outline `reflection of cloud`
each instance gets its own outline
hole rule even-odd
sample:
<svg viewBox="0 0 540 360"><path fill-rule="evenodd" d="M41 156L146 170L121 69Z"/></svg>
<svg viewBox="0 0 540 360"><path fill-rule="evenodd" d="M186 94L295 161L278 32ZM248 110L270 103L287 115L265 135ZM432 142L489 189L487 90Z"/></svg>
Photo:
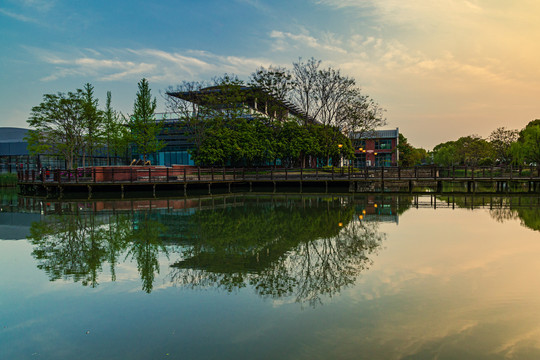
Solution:
<svg viewBox="0 0 540 360"><path fill-rule="evenodd" d="M325 333L329 342L345 343L344 353L360 347L368 353L377 353L380 358L397 359L409 356L415 358L441 358L461 354L461 358L475 358L482 355L491 358L535 358L540 352L540 290L537 286L540 265L536 260L540 254L540 245L533 231L522 228L517 220L503 224L495 223L486 212L476 211L472 217L469 210L461 210L414 213L409 211L401 216L398 230L381 224L381 230L388 230L387 250L380 254L372 269L364 275L359 284L350 294L353 300L351 307L364 309L365 315L361 320L345 319L338 333ZM425 225L430 223L430 229L443 229L443 224L452 223L452 231L430 231Z"/></svg>

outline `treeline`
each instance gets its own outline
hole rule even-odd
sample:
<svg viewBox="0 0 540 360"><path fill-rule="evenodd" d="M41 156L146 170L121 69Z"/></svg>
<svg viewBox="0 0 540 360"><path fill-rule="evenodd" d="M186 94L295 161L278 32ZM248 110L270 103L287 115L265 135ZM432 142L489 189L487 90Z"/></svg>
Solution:
<svg viewBox="0 0 540 360"><path fill-rule="evenodd" d="M105 107L100 109L98 100L94 94L94 87L89 83L85 84L83 88L73 92L52 94L44 94L42 103L32 108L31 114L27 122L31 128L26 137L29 152L34 155L41 154L56 155L66 160L67 165L70 169L81 165L86 166L88 157L89 165L93 165L94 156L105 156L109 165L112 158L119 156L126 157L129 153L130 145L140 154L145 157L163 147L162 143L157 140L157 136L162 128L155 121L156 98L152 99L147 80L143 78L139 83L132 115L125 116L111 107L111 91L107 92Z"/></svg>
<svg viewBox="0 0 540 360"><path fill-rule="evenodd" d="M477 135L471 135L459 138L458 140L445 142L434 147L432 157L435 164L443 166L460 165L482 166L497 165L521 165L540 164L540 119L530 121L522 131L507 129L503 127L498 128L491 133L486 140Z"/></svg>
<svg viewBox="0 0 540 360"><path fill-rule="evenodd" d="M480 166L503 165L535 165L540 164L540 118L530 122L521 131L508 129L501 127L495 130L485 139L477 135L464 136L459 139L438 144L431 152L424 149L413 147L401 133L399 136L400 166L412 166L424 164L435 164L441 166L453 166L457 165Z"/></svg>

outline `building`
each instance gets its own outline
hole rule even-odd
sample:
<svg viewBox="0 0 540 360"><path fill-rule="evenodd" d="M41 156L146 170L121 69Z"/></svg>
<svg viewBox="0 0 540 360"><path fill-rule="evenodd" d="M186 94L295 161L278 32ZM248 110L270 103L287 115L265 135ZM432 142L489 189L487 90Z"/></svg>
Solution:
<svg viewBox="0 0 540 360"><path fill-rule="evenodd" d="M29 129L10 127L0 127L0 173L11 172L15 172L18 164L27 164L30 159L27 147L28 143L24 139Z"/></svg>
<svg viewBox="0 0 540 360"><path fill-rule="evenodd" d="M351 135L351 139L355 152L355 158L353 161L353 166L358 167L375 166L379 167L396 166L398 165L399 157L398 144L399 146L399 127L394 130L376 130L369 132L356 132Z"/></svg>
<svg viewBox="0 0 540 360"><path fill-rule="evenodd" d="M289 102L281 100L265 91L256 87L231 85L232 86L213 86L196 91L178 92L167 92L168 96L175 97L206 109L201 111L200 117L210 116L220 113L234 112L235 116L241 116L247 119L252 119L256 117L264 117L276 122L292 118L306 119L302 112ZM170 166L174 164L181 165L195 165L188 151L194 146L188 136L189 130L177 114L168 114L156 114L156 121L160 121L164 127L157 138L165 143L165 147L158 152L149 156L152 164Z"/></svg>

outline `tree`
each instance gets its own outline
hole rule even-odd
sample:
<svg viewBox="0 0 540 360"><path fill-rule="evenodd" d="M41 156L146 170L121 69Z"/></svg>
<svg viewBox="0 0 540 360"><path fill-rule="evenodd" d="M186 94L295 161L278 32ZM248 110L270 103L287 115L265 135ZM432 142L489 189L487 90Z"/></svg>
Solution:
<svg viewBox="0 0 540 360"><path fill-rule="evenodd" d="M291 102L308 115L305 123L315 121L322 125L334 127L342 133L348 135L353 132L368 133L385 124L384 111L375 101L362 93L353 78L342 75L340 71L332 68L320 69L321 61L312 58L305 62L300 61L293 64L293 87L291 93ZM326 152L331 152L336 138L325 137L325 142L321 146L327 148ZM337 135L337 131L332 133Z"/></svg>
<svg viewBox="0 0 540 360"><path fill-rule="evenodd" d="M107 165L111 165L110 156L115 156L119 153L126 150L129 142L129 134L127 128L118 113L111 107L111 92L108 90L105 109L103 112L103 116L104 144L106 148L107 161Z"/></svg>
<svg viewBox="0 0 540 360"><path fill-rule="evenodd" d="M85 132L84 110L83 103L79 93L67 92L69 93L45 94L43 97L43 102L39 105L32 108L32 112L27 122L33 129L30 134L26 139L29 141L29 149L33 155L45 150L63 157L66 161L69 169L73 168L76 165L80 150L83 146L83 136Z"/></svg>
<svg viewBox="0 0 540 360"><path fill-rule="evenodd" d="M534 120L529 123L522 131L520 131L518 140L511 145L510 151L512 154L515 162L519 164L527 163L528 164L532 163L536 164L540 164L540 120Z"/></svg>
<svg viewBox="0 0 540 360"><path fill-rule="evenodd" d="M471 135L462 137L455 141L451 141L435 146L433 151L434 155L434 163L444 166L458 165L459 164L476 166L477 165L488 165L493 163L494 159L494 151L491 143L477 135Z"/></svg>
<svg viewBox="0 0 540 360"><path fill-rule="evenodd" d="M82 89L78 89L77 91L81 99L83 112L83 117L85 132L82 141L84 145L83 148L83 168L85 165L85 155L88 154L91 158L91 165L94 165L94 160L95 150L102 146L103 132L103 112L98 109L98 99L94 98L94 88L90 83L86 83Z"/></svg>
<svg viewBox="0 0 540 360"><path fill-rule="evenodd" d="M134 142L137 152L142 155L145 163L147 156L158 151L166 145L157 138L162 129L161 123L157 122L155 118L155 112L157 105L156 97L152 100L150 87L147 80L144 77L138 84L138 90L134 104L133 114L130 116L129 125L131 132L132 141Z"/></svg>
<svg viewBox="0 0 540 360"><path fill-rule="evenodd" d="M413 166L418 165L427 160L428 154L426 150L422 148L416 148L410 144L407 139L404 135L400 133L399 136L399 143L397 148L399 152L399 166Z"/></svg>
<svg viewBox="0 0 540 360"><path fill-rule="evenodd" d="M456 149L456 141L450 141L448 142L442 143L434 147L433 152L433 159L434 163L443 166L449 166L458 165L460 162Z"/></svg>
<svg viewBox="0 0 540 360"><path fill-rule="evenodd" d="M265 104L267 114L276 114L275 119L279 121L288 121L287 112L282 112L279 103L270 100L277 99L280 101L287 101L289 98L294 85L292 79L292 75L287 68L270 66L269 68L260 67L252 74L249 83L252 87L263 90L263 92L258 94L259 98L256 100L261 104ZM270 119L275 118L272 115Z"/></svg>
<svg viewBox="0 0 540 360"><path fill-rule="evenodd" d="M500 127L490 133L489 140L494 150L496 158L500 163L506 164L511 161L511 157L510 148L512 144L518 139L518 130L508 130L504 127Z"/></svg>

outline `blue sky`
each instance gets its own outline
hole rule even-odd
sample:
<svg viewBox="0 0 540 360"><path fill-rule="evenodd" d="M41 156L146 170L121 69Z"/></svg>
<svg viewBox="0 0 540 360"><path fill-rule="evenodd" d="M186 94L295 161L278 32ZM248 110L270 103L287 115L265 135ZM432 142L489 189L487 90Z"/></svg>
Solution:
<svg viewBox="0 0 540 360"><path fill-rule="evenodd" d="M476 133L484 137L499 126L521 129L531 120L540 117L540 68L537 64L540 53L540 3L536 0L407 0L294 0L153 1L1 0L0 5L0 106L2 110L0 125L24 127L32 106L39 104L44 93L73 91L88 82L93 84L103 106L107 89L112 91L113 106L125 114L131 113L138 82L143 76L148 79L161 111L165 108L159 92L184 80L207 80L224 73L233 73L245 79L259 66L279 65L288 67L299 58L315 57L355 78L362 89L387 110L388 127L398 127L414 145L430 148L441 142Z"/></svg>

